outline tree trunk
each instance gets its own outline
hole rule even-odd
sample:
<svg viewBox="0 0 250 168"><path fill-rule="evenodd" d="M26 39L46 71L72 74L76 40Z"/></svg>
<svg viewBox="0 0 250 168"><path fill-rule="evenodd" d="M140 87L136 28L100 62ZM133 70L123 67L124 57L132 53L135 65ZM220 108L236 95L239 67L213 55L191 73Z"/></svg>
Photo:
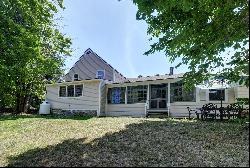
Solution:
<svg viewBox="0 0 250 168"><path fill-rule="evenodd" d="M20 94L18 93L16 93L16 105L15 114L19 114L20 112Z"/></svg>
<svg viewBox="0 0 250 168"><path fill-rule="evenodd" d="M26 97L25 95L24 107L23 108L23 112L26 113L29 111L30 107L30 101L31 97L32 96L28 95Z"/></svg>

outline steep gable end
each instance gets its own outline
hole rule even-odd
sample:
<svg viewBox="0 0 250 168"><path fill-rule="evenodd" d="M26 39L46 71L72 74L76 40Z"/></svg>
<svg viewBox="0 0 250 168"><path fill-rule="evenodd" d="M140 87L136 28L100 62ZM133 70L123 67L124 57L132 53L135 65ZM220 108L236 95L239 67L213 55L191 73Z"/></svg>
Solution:
<svg viewBox="0 0 250 168"><path fill-rule="evenodd" d="M87 49L77 62L74 65L65 76L65 81L70 81L77 80L75 77L78 77L78 80L94 79L101 78L105 79L106 80L115 81L117 77L118 80L125 79L125 77L116 70L99 56L90 49Z"/></svg>

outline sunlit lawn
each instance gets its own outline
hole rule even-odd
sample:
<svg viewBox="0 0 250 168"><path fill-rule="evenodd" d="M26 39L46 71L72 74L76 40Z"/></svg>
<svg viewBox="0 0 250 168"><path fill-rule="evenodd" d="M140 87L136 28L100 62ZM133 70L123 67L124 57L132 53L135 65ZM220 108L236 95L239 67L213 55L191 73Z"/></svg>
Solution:
<svg viewBox="0 0 250 168"><path fill-rule="evenodd" d="M88 118L84 117L72 118L62 118L33 116L0 117L0 166L249 166L249 129L238 124L225 122L204 122L193 120L159 119L131 118L127 117L113 118L109 117L103 118Z"/></svg>

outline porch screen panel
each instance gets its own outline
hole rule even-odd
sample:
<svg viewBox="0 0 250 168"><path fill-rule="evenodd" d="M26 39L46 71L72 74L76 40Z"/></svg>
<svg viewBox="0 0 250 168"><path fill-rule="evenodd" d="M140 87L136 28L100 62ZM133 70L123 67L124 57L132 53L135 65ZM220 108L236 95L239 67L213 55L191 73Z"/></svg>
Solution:
<svg viewBox="0 0 250 168"><path fill-rule="evenodd" d="M147 99L147 85L140 85L138 86L128 86L127 89L128 89L127 92L127 102L128 104L139 103L145 103Z"/></svg>
<svg viewBox="0 0 250 168"><path fill-rule="evenodd" d="M116 87L114 88L109 88L108 91L108 104L124 104L125 102L125 89L127 88L123 87Z"/></svg>
<svg viewBox="0 0 250 168"><path fill-rule="evenodd" d="M196 96L195 98L196 93L195 92L195 87L193 90L189 91L184 90L184 86L183 86L184 84L180 82L176 82L178 83L171 83L170 88L171 94L170 92L171 97L170 101L173 102L191 102L196 101Z"/></svg>

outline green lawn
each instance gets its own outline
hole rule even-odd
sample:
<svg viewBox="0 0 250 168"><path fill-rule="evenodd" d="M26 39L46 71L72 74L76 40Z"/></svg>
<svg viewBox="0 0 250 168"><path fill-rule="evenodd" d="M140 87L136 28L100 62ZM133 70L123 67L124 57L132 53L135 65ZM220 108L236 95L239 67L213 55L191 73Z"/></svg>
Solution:
<svg viewBox="0 0 250 168"><path fill-rule="evenodd" d="M63 118L34 116L0 117L0 166L249 166L249 129L238 124L225 122L204 122L193 120L159 119L131 118L127 117L113 118L109 117L103 118Z"/></svg>

